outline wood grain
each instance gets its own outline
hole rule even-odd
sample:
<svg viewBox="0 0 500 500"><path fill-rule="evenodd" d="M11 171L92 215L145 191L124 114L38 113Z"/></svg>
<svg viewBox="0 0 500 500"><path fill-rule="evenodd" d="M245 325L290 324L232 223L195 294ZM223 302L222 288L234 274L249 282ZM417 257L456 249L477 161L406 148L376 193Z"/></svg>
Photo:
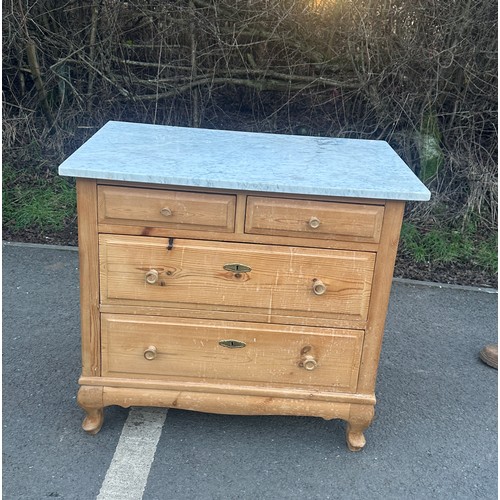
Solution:
<svg viewBox="0 0 500 500"><path fill-rule="evenodd" d="M77 400L78 405L85 411L86 415L82 424L82 428L89 434L93 435L99 432L102 426L104 419L103 407L105 406L103 400L103 387L95 386L88 386L82 385L78 391ZM90 377L89 380L98 380L98 377Z"/></svg>
<svg viewBox="0 0 500 500"><path fill-rule="evenodd" d="M266 312L270 318L274 313L284 311L291 317L315 316L329 318L364 320L367 315L375 255L367 252L350 252L300 248L198 241L174 239L172 249L168 250L169 240L158 238L100 235L101 283L101 299L103 304L136 304L141 302L164 307L177 303L213 305L221 310ZM227 263L238 263L250 266L251 272L237 274L223 269ZM156 285L146 285L145 275L151 268L159 271L160 279ZM313 285L318 278L327 286L326 293L320 296L313 293Z"/></svg>
<svg viewBox="0 0 500 500"><path fill-rule="evenodd" d="M232 191L77 179L79 228L82 336L82 372L78 402L86 412L84 427L88 433L98 433L103 421L103 407L111 404L160 406L218 413L249 415L304 415L347 420L346 437L349 449L356 451L365 447L364 431L373 419L375 399L374 390L404 202ZM227 263L238 263L251 267L249 272L233 272L223 268ZM220 340L238 341L246 345L240 348L222 347ZM314 285L325 284L325 294L314 294ZM145 276L149 271L155 284L146 283ZM152 359L144 358L145 350Z"/></svg>
<svg viewBox="0 0 500 500"><path fill-rule="evenodd" d="M82 345L82 374L89 376L100 376L100 326L99 303L99 281L98 254L97 213L97 202L96 181L91 179L77 179L76 187L77 191L79 251L80 287L80 314Z"/></svg>
<svg viewBox="0 0 500 500"><path fill-rule="evenodd" d="M233 321L235 317L235 312L230 310L222 310L210 304L206 305L198 304L193 305L188 303L168 303L168 307L159 306L157 305L151 306L145 302L135 304L101 304L100 309L101 313L109 313L172 317L215 319ZM252 309L242 310L237 311L239 321L250 322L256 322L270 324L283 324L290 325L297 324L298 320L297 316L288 316L278 312L270 316L267 311L260 313ZM367 320L341 319L337 319L333 322L330 318L320 317L314 315L300 317L300 324L306 326L330 327L333 325L338 328L342 328L362 330L366 328Z"/></svg>
<svg viewBox="0 0 500 500"><path fill-rule="evenodd" d="M240 324L232 322L154 318L146 317L102 314L102 327L103 376L114 376L126 378L164 379L187 378L208 382L224 382L233 385L240 385L246 381L259 382L264 386L271 387L281 383L293 386L321 387L331 390L355 391L358 373L363 335L362 331L262 325L250 323ZM318 366L310 372L300 365L305 355L313 356ZM237 340L246 344L244 348L228 348L220 345L220 340ZM149 346L154 346L157 352L155 359L145 360L144 353Z"/></svg>
<svg viewBox="0 0 500 500"><path fill-rule="evenodd" d="M278 236L290 236L298 238L311 238L378 243L383 219L384 207L351 203L325 202L306 200L282 199L248 196L247 201L246 221L245 232ZM311 227L311 220L315 221L318 227Z"/></svg>
<svg viewBox="0 0 500 500"><path fill-rule="evenodd" d="M245 415L292 415L321 417L327 420L339 418L348 420L352 405L348 403L336 403L313 400L278 398L259 396L253 396L229 394L195 393L187 391L178 391L109 387L103 387L103 401L105 406L112 405L118 405L124 407L129 407L134 405L145 406L157 406L222 414Z"/></svg>
<svg viewBox="0 0 500 500"><path fill-rule="evenodd" d="M312 388L276 384L274 387L264 386L258 382L250 382L235 384L220 382L202 382L198 380L166 379L165 380L116 377L109 377L80 377L79 384L86 386L128 387L145 390L150 389L196 392L205 392L217 394L237 394L290 399L311 399L329 402L337 402L373 405L377 402L373 394L369 395L356 392L344 392L340 390L333 391L316 387Z"/></svg>
<svg viewBox="0 0 500 500"><path fill-rule="evenodd" d="M187 228L192 230L207 231L232 232L234 228L236 196L228 195L201 193L191 193L173 190L143 189L136 189L128 187L98 186L98 209L99 223L110 224L156 226L168 228Z"/></svg>
<svg viewBox="0 0 500 500"><path fill-rule="evenodd" d="M176 228L157 227L141 225L125 225L116 223L112 224L101 223L98 227L99 233L106 234L130 235L134 236L170 237L188 239L199 239L205 241L221 241L247 243L314 248L376 252L379 247L378 243L321 239L315 238L313 233L306 238L300 238L293 236L275 236L252 233L244 233L244 219L237 218L235 222L235 232L208 231L205 229L199 230Z"/></svg>
<svg viewBox="0 0 500 500"><path fill-rule="evenodd" d="M374 198L345 197L322 195L309 195L305 194L273 192L247 191L229 189L196 187L185 186L166 184L157 184L123 181L115 181L107 179L99 179L96 183L100 186L120 186L132 188L141 188L161 190L169 189L177 191L209 193L250 196L262 196L276 198L290 198L319 201L349 203L356 203L384 206L387 200Z"/></svg>
<svg viewBox="0 0 500 500"><path fill-rule="evenodd" d="M397 251L405 203L395 201L387 202L381 237L381 247L377 257L374 275L373 288L362 358L362 365L359 378L359 390L366 393L374 392L387 311L392 283L393 272Z"/></svg>

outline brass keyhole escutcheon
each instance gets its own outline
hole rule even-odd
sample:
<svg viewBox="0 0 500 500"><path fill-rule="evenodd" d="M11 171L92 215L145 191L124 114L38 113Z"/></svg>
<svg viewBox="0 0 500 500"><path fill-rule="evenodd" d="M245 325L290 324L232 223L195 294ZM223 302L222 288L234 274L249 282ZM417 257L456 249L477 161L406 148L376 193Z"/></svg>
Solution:
<svg viewBox="0 0 500 500"><path fill-rule="evenodd" d="M237 280L242 280L240 279L246 280L248 277L247 273L251 272L251 267L244 264L238 263L228 263L223 266L224 270L229 271L233 273L233 278Z"/></svg>
<svg viewBox="0 0 500 500"><path fill-rule="evenodd" d="M246 273L251 271L251 267L244 264L236 263L228 263L223 266L224 270L229 271L235 273L235 277L237 275L240 275L236 277L241 277L241 273Z"/></svg>
<svg viewBox="0 0 500 500"><path fill-rule="evenodd" d="M233 349L236 348L242 348L246 347L246 343L242 341L232 339L228 339L226 340L220 340L219 343L220 346Z"/></svg>

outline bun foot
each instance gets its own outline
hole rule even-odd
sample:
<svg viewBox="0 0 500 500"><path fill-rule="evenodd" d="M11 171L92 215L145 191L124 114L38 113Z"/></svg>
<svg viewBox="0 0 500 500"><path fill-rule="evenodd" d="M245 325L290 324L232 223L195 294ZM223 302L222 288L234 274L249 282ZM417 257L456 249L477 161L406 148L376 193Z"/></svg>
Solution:
<svg viewBox="0 0 500 500"><path fill-rule="evenodd" d="M88 434L93 435L97 434L100 430L103 424L104 418L104 414L103 409L88 409L86 411L87 415L83 421L82 426L83 430L87 432Z"/></svg>
<svg viewBox="0 0 500 500"><path fill-rule="evenodd" d="M361 451L364 447L366 443L366 440L362 431L356 431L352 430L350 424L347 425L346 437L347 445L349 450L354 452L357 451Z"/></svg>

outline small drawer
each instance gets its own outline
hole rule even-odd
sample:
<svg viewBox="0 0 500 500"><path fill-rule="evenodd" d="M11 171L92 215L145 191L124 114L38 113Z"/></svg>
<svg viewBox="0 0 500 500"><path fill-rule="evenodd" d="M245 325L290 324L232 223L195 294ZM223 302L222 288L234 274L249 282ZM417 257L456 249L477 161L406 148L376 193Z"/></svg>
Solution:
<svg viewBox="0 0 500 500"><path fill-rule="evenodd" d="M245 323L223 321L102 314L102 364L103 376L139 379L177 379L240 385L244 383L264 383L268 386L292 385L354 392L356 388L364 333L360 330L353 330Z"/></svg>
<svg viewBox="0 0 500 500"><path fill-rule="evenodd" d="M234 227L236 196L168 190L110 186L98 186L98 216L100 224L113 224L171 228L207 231L234 232Z"/></svg>
<svg viewBox="0 0 500 500"><path fill-rule="evenodd" d="M259 197L249 196L247 200L245 229L246 233L309 238L375 243L379 243L384 211L384 206L344 203Z"/></svg>

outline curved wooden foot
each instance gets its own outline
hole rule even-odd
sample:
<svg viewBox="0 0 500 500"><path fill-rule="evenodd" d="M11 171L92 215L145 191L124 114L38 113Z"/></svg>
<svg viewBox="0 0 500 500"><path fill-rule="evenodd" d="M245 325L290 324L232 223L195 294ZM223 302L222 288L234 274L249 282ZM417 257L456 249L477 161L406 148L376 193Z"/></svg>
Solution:
<svg viewBox="0 0 500 500"><path fill-rule="evenodd" d="M104 419L104 414L103 409L84 409L87 415L84 419L82 425L83 430L92 435L97 434L100 430L102 426Z"/></svg>
<svg viewBox="0 0 500 500"><path fill-rule="evenodd" d="M372 421L374 414L374 407L371 405L352 405L350 412L346 430L346 438L348 449L351 451L359 451L363 449L366 443L366 440L364 436L364 432L369 426Z"/></svg>
<svg viewBox="0 0 500 500"><path fill-rule="evenodd" d="M348 422L346 433L346 438L348 449L351 451L359 451L363 449L366 443L366 439L365 438L362 430L354 430Z"/></svg>
<svg viewBox="0 0 500 500"><path fill-rule="evenodd" d="M78 393L77 400L80 407L86 412L86 416L83 421L82 427L88 434L95 435L100 431L104 420L103 403L103 387L81 386Z"/></svg>

